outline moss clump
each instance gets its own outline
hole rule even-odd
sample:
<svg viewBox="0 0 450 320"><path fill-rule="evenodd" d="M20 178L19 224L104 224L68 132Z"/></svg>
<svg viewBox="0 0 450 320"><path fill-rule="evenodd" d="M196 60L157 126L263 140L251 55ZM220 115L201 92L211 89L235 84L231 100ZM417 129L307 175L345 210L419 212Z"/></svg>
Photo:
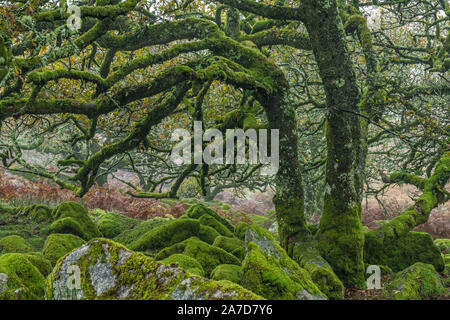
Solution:
<svg viewBox="0 0 450 320"><path fill-rule="evenodd" d="M339 300L344 299L345 288L343 284L334 272L332 268L325 259L322 258L316 248L315 242L308 243L306 242L295 246L293 256L296 262L303 268L309 272L313 281L326 296L330 299Z"/></svg>
<svg viewBox="0 0 450 320"><path fill-rule="evenodd" d="M50 227L50 233L68 233L76 235L86 240L89 240L93 238L102 236L97 227L90 218L86 209L81 205L75 202L68 201L62 203L55 208L52 214L55 220Z"/></svg>
<svg viewBox="0 0 450 320"><path fill-rule="evenodd" d="M233 233L234 232L234 228L232 224L227 220L218 215L216 212L200 203L198 203L191 206L182 217L185 218L199 219L202 216L206 214L209 215L214 218L227 228L227 229Z"/></svg>
<svg viewBox="0 0 450 320"><path fill-rule="evenodd" d="M250 226L250 225L244 222L240 222L236 225L234 234L238 239L243 240L245 239L245 235L247 231L247 230Z"/></svg>
<svg viewBox="0 0 450 320"><path fill-rule="evenodd" d="M51 262L47 259L45 258L43 254L38 252L33 252L35 253L28 253L24 254L24 255L29 262L35 266L44 277L48 276L51 272L52 270L52 266Z"/></svg>
<svg viewBox="0 0 450 320"><path fill-rule="evenodd" d="M214 280L227 280L238 284L241 282L242 276L242 270L240 266L228 264L221 264L216 267L211 273L211 277L210 278Z"/></svg>
<svg viewBox="0 0 450 320"><path fill-rule="evenodd" d="M439 248L441 252L441 253L446 254L450 253L450 239L435 239L434 242L435 246Z"/></svg>
<svg viewBox="0 0 450 320"><path fill-rule="evenodd" d="M6 274L6 284L3 280L0 284L0 299L16 300L38 299L43 298L44 292L45 278L39 271L27 258L24 254L16 253L8 253L0 256L0 274L4 274L2 278L4 279Z"/></svg>
<svg viewBox="0 0 450 320"><path fill-rule="evenodd" d="M39 204L35 204L26 208L25 210L27 214L30 218L36 222L52 222L53 220L52 214L52 210L48 207L44 205Z"/></svg>
<svg viewBox="0 0 450 320"><path fill-rule="evenodd" d="M433 243L433 239L428 233L420 232L410 232L404 236L390 242L385 242L380 244L377 240L375 233L370 232L366 234L364 252L364 256L366 264L381 265L387 265L395 272L402 270L416 262L420 262L432 264L438 272L444 270L444 263L439 248Z"/></svg>
<svg viewBox="0 0 450 320"><path fill-rule="evenodd" d="M141 221L136 219L131 218L124 215L112 212L106 212L100 209L96 209L93 213L94 219L97 225L99 230L103 235L105 237L109 238L113 238L117 236L123 232L131 229L141 223Z"/></svg>
<svg viewBox="0 0 450 320"><path fill-rule="evenodd" d="M231 253L241 260L244 258L246 252L245 249L245 244L243 241L236 238L227 237L223 236L218 236L215 240L213 244L215 246L221 248L230 253Z"/></svg>
<svg viewBox="0 0 450 320"><path fill-rule="evenodd" d="M241 265L240 261L233 255L220 248L208 244L195 237L192 237L184 241L162 250L157 254L156 258L160 260L170 256L171 255L177 253L182 253L194 258L202 265L206 276L210 275L210 274L214 268L221 264L230 264Z"/></svg>
<svg viewBox="0 0 450 320"><path fill-rule="evenodd" d="M200 222L200 224L214 228L218 233L224 236L231 237L233 236L233 233L217 220L211 216L207 214L201 216L198 221Z"/></svg>
<svg viewBox="0 0 450 320"><path fill-rule="evenodd" d="M247 231L245 240L247 248L247 254L242 264L243 276L241 285L248 289L269 299L297 299L301 300L324 299L326 298L313 281L307 271L300 267L297 263L293 261L281 247L270 232L257 226L253 225Z"/></svg>
<svg viewBox="0 0 450 320"><path fill-rule="evenodd" d="M199 221L192 219L178 219L180 220L175 220L161 226L155 228L149 231L130 245L130 249L139 251L150 250L159 250L184 240L188 238L199 234L200 226Z"/></svg>
<svg viewBox="0 0 450 320"><path fill-rule="evenodd" d="M209 244L213 244L215 240L220 234L213 228L209 226L204 225L200 225L200 228L198 238L203 241Z"/></svg>
<svg viewBox="0 0 450 320"><path fill-rule="evenodd" d="M161 226L169 222L169 219L157 217L152 219L141 222L131 229L123 231L123 232L116 236L113 240L126 246L130 245L145 234L156 227Z"/></svg>
<svg viewBox="0 0 450 320"><path fill-rule="evenodd" d="M443 287L442 280L432 265L418 262L402 271L397 274L389 285L385 289L387 296L396 300L422 300L435 298L436 296L445 292L445 288Z"/></svg>
<svg viewBox="0 0 450 320"><path fill-rule="evenodd" d="M15 235L10 235L12 236L7 236L1 239L0 240L0 254L5 253L21 253L32 252L33 248L26 242L26 240L19 236Z"/></svg>
<svg viewBox="0 0 450 320"><path fill-rule="evenodd" d="M161 261L164 263L168 265L176 264L177 265L184 270L193 274L199 275L200 276L204 276L204 271L200 263L195 259L191 257L184 254L174 254L169 257Z"/></svg>
<svg viewBox="0 0 450 320"><path fill-rule="evenodd" d="M117 243L106 239L93 239L88 243L73 251L58 262L55 268L47 279L47 299L108 299L152 300L232 299L261 299L263 298L229 281L214 281L193 275L175 266L169 266L154 260L141 253L131 251ZM80 268L81 288L69 290L66 285L70 275L66 268L74 264Z"/></svg>
<svg viewBox="0 0 450 320"><path fill-rule="evenodd" d="M58 260L60 258L68 253L74 249L79 247L85 243L83 239L71 234L51 234L46 240L43 250L43 254L45 258L49 260L52 264L54 266Z"/></svg>

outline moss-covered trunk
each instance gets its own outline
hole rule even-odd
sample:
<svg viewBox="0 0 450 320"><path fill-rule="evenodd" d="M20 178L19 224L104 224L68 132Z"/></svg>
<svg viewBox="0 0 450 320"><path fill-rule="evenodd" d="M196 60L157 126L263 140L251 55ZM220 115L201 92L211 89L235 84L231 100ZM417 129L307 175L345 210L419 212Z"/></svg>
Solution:
<svg viewBox="0 0 450 320"><path fill-rule="evenodd" d="M280 162L279 169L276 175L276 194L273 200L276 210L277 221L279 228L280 244L287 252L291 257L296 243L309 238L310 234L306 226L306 221L304 213L304 195L300 168L298 158L298 139L296 133L295 116L293 110L286 101L287 90L279 89L278 94L271 97L264 103L269 123L270 129L279 129L279 152Z"/></svg>
<svg viewBox="0 0 450 320"><path fill-rule="evenodd" d="M307 11L305 24L309 32L311 43L327 97L327 142L328 152L326 168L326 191L323 212L317 237L321 253L347 287L364 287L365 283L364 276L363 251L364 238L362 230L360 194L360 182L357 169L361 160L360 149L361 126L359 119L354 113L359 113L359 97L355 74L345 40L345 35L342 22L339 16L336 1L332 0L324 1L318 1L308 0L303 7Z"/></svg>

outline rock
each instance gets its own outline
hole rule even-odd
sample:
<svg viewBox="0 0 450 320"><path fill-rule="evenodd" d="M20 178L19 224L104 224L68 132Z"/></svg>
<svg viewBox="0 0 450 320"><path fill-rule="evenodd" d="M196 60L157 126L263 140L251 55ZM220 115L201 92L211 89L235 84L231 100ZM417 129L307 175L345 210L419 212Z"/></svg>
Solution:
<svg viewBox="0 0 450 320"><path fill-rule="evenodd" d="M334 272L332 268L326 260L322 257L317 249L317 245L313 242L309 243L305 242L304 243L296 245L293 250L293 256L296 262L310 274L313 281L319 288L329 299L340 300L344 299L345 289L343 284Z"/></svg>
<svg viewBox="0 0 450 320"><path fill-rule="evenodd" d="M59 259L74 249L79 247L85 243L83 239L71 234L56 234L56 233L48 236L44 245L43 252L44 257L52 263L53 267Z"/></svg>
<svg viewBox="0 0 450 320"><path fill-rule="evenodd" d="M287 255L270 232L254 225L247 229L245 240L247 248L247 254L242 264L243 275L241 285L250 290L268 299L283 299L287 300L298 299L322 300L327 298L313 282L308 272L302 268Z"/></svg>
<svg viewBox="0 0 450 320"><path fill-rule="evenodd" d="M150 250L152 251L161 249L170 246L193 236L197 236L199 234L200 226L199 221L192 219L177 219L149 231L139 238L129 246L130 249L140 251Z"/></svg>
<svg viewBox="0 0 450 320"><path fill-rule="evenodd" d="M27 258L25 254L15 253L9 253L0 256L0 299L13 300L43 299L44 294L45 278L39 271Z"/></svg>
<svg viewBox="0 0 450 320"><path fill-rule="evenodd" d="M208 214L203 214L198 220L200 224L214 228L218 233L224 236L231 237L233 237L233 233L224 225L217 220L215 218Z"/></svg>
<svg viewBox="0 0 450 320"><path fill-rule="evenodd" d="M411 266L396 274L392 281L385 289L386 295L391 298L397 300L423 300L436 298L436 296L445 292L445 288L443 286L442 280L439 275L431 264L426 264L419 262Z"/></svg>
<svg viewBox="0 0 450 320"><path fill-rule="evenodd" d="M156 227L161 226L171 221L166 218L157 217L155 218L140 222L134 227L128 230L124 231L112 239L115 241L122 244L126 246L130 245L145 234Z"/></svg>
<svg viewBox="0 0 450 320"><path fill-rule="evenodd" d="M235 283L240 284L242 277L242 271L241 267L237 265L225 264L221 264L216 267L211 273L211 277L210 278L214 280L227 280Z"/></svg>
<svg viewBox="0 0 450 320"><path fill-rule="evenodd" d="M444 263L439 248L433 242L431 235L423 232L409 232L407 235L387 244L377 242L376 233L372 232L366 234L364 250L364 259L366 264L377 265L387 265L395 272L402 270L417 262L432 264L438 272L443 271L444 267Z"/></svg>
<svg viewBox="0 0 450 320"><path fill-rule="evenodd" d="M440 249L441 253L445 254L449 254L450 252L450 239L437 239L433 241L435 245L436 246Z"/></svg>
<svg viewBox="0 0 450 320"><path fill-rule="evenodd" d="M125 231L132 229L136 226L142 222L140 220L131 218L126 216L122 214L111 212L106 212L100 209L96 209L93 214L94 218L99 230L103 235L105 237L109 238L113 238Z"/></svg>
<svg viewBox="0 0 450 320"><path fill-rule="evenodd" d="M162 262L167 265L173 265L173 264L177 265L184 270L193 274L195 274L200 276L204 276L205 273L202 266L201 265L197 260L187 255L183 254L174 254L169 257L161 261Z"/></svg>
<svg viewBox="0 0 450 320"><path fill-rule="evenodd" d="M234 233L235 237L241 240L245 240L245 235L247 231L247 230L250 226L250 225L244 222L240 222L236 225L235 230L235 232Z"/></svg>
<svg viewBox="0 0 450 320"><path fill-rule="evenodd" d="M121 299L144 300L158 300L171 299L175 300L194 299L261 299L263 298L229 281L214 281L190 274L178 267L166 265L140 253L131 251L119 244L107 239L94 239L67 255L59 261L47 280L47 299ZM69 266L77 266L80 271L80 284L78 288L68 289L67 284L73 274L67 271Z"/></svg>
<svg viewBox="0 0 450 320"><path fill-rule="evenodd" d="M223 225L230 231L234 234L234 228L232 224L227 220L218 215L216 212L200 203L199 203L192 205L181 218L187 218L198 219L205 214L209 215L215 219Z"/></svg>
<svg viewBox="0 0 450 320"><path fill-rule="evenodd" d="M213 244L215 246L221 248L230 253L231 253L241 260L243 260L244 257L246 252L245 245L243 241L233 237L218 236L215 240Z"/></svg>
<svg viewBox="0 0 450 320"><path fill-rule="evenodd" d="M238 258L222 249L208 244L195 237L192 237L184 241L162 250L157 254L156 259L160 260L170 256L171 255L177 253L182 253L196 259L203 267L206 276L210 275L214 268L221 264L231 264L240 265L241 263Z"/></svg>
<svg viewBox="0 0 450 320"><path fill-rule="evenodd" d="M12 236L7 236L1 239L0 240L0 254L7 253L21 253L32 252L33 248L26 242L26 240L19 236L15 235L10 235Z"/></svg>
<svg viewBox="0 0 450 320"><path fill-rule="evenodd" d="M209 226L204 225L200 225L200 228L198 236L199 239L209 244L213 244L215 240L220 234L213 228Z"/></svg>
<svg viewBox="0 0 450 320"><path fill-rule="evenodd" d="M97 227L90 218L86 209L78 203L70 201L60 203L54 210L52 214L55 221L49 226L50 233L56 233L73 234L80 237L85 240L89 240L96 237L101 237L101 234Z"/></svg>
<svg viewBox="0 0 450 320"><path fill-rule="evenodd" d="M38 269L41 274L45 277L49 275L50 274L52 270L52 266L51 262L47 259L46 259L42 253L38 252L35 252L31 253L27 253L23 254L26 259Z"/></svg>

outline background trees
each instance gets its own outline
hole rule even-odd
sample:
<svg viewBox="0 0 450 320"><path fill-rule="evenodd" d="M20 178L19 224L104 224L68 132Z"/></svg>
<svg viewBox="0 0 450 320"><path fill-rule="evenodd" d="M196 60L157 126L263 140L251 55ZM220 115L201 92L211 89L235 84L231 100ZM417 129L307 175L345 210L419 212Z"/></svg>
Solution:
<svg viewBox="0 0 450 320"><path fill-rule="evenodd" d="M448 28L449 6L447 1L293 1L257 2L252 0L176 1L99 0L78 2L82 24L78 31L66 27L70 14L64 1L3 1L0 50L0 88L1 154L3 168L47 177L81 197L94 185L119 168L134 172L140 177L139 185L128 183L133 189L129 196L144 197L176 197L183 182L194 181L199 194L210 199L222 188L275 188L275 203L282 245L291 256L301 259L305 243L326 259L347 286L364 286L363 253L364 239L361 221L361 203L364 195L383 192L379 182L394 183L402 180L417 185L434 197L420 200L426 207L419 214L426 218L432 207L447 200L448 194L443 188L448 178L448 93L449 45ZM194 165L179 167L169 162L171 129L182 127L191 129L194 120L201 120L209 128L280 128L280 169L274 178L261 177L258 167L231 165ZM306 224L307 211L323 207L319 232L314 238ZM408 232L414 224L408 223L383 228L386 235L395 228ZM403 171L428 179L418 182L406 174L388 175L395 171ZM38 153L43 158L34 162Z"/></svg>

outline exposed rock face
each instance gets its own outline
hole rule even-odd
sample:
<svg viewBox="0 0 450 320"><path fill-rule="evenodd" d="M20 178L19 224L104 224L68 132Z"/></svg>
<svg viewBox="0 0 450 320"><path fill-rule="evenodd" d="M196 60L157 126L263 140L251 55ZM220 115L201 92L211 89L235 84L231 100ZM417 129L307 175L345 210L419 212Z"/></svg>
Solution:
<svg viewBox="0 0 450 320"><path fill-rule="evenodd" d="M446 291L443 285L443 281L432 265L418 262L411 266L396 274L392 282L385 289L387 296L396 300L422 300L431 299L437 295L442 294Z"/></svg>
<svg viewBox="0 0 450 320"><path fill-rule="evenodd" d="M263 298L229 281L219 281L209 280L187 272L174 265L168 265L156 261L140 253L130 251L119 244L106 239L95 239L70 253L60 260L47 280L47 299L141 299L145 300L168 299L261 299ZM78 268L80 277L79 287L75 288L71 285L77 282L72 280L76 272L73 273L69 271Z"/></svg>
<svg viewBox="0 0 450 320"><path fill-rule="evenodd" d="M281 248L270 232L254 225L247 229L245 240L247 250L247 254L243 262L242 267L243 274L242 281L242 285L246 288L269 299L287 299L310 300L324 300L326 297L313 282L308 272L302 268L288 256L286 252Z"/></svg>

